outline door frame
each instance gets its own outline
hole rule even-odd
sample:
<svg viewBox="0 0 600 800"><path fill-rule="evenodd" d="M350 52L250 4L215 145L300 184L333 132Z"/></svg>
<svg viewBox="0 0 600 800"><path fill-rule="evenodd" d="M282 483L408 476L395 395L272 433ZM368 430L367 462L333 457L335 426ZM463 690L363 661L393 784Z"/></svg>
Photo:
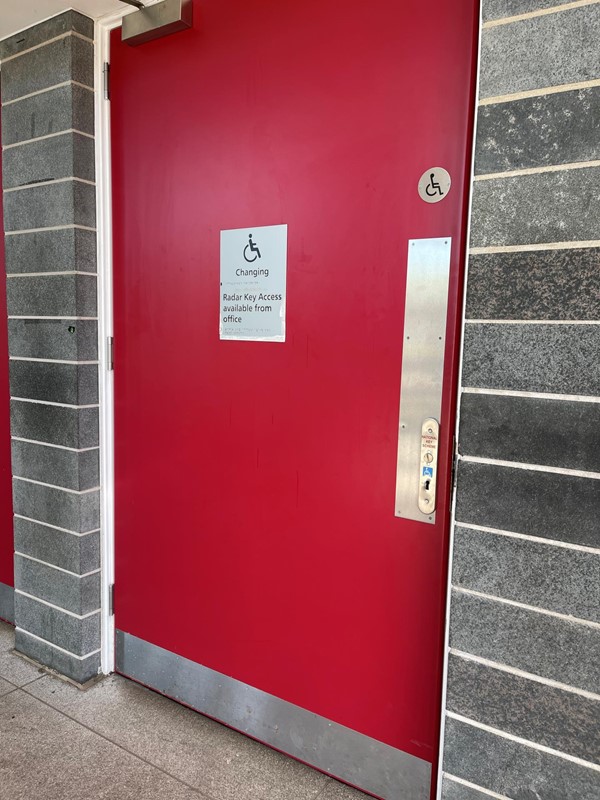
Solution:
<svg viewBox="0 0 600 800"><path fill-rule="evenodd" d="M478 113L477 115L480 86L480 74L483 15L482 10L482 2L479 2L479 17L476 55L474 69L475 82L473 100L473 117L468 192L467 217L463 274L462 279L462 298L460 306L461 320L458 341L459 355L457 376L455 416L453 429L454 437L454 467L455 475L460 456L458 451L459 439L459 425L462 396L461 388L464 363L464 345L466 322L466 311L468 276L470 257L469 245L472 224L473 191L475 172L475 161ZM443 656L440 715L440 730L438 744L436 786L436 800L442 800L443 760L445 737L447 696L450 643L450 620L453 556L455 537L457 492L455 479L451 490L450 519L449 530L446 597L444 623Z"/></svg>
<svg viewBox="0 0 600 800"><path fill-rule="evenodd" d="M113 30L121 26L124 17L138 10L125 4L122 9L108 14L95 21L94 42L94 87L96 202L99 382L100 504L101 521L100 544L101 574L101 674L108 675L115 671L115 630L112 591L114 584L115 540L114 483L114 375L112 368L113 306L112 219L111 107L105 95L105 83L104 64L110 64L110 35ZM146 8L162 0L146 0Z"/></svg>
<svg viewBox="0 0 600 800"><path fill-rule="evenodd" d="M110 104L105 97L105 82L104 65L110 63L110 35L114 29L121 26L123 18L137 10L129 5L95 21L94 79L95 83L95 141L98 289L99 414L100 436L101 529L100 538L101 560L101 672L106 675L115 671L115 621L112 603L112 588L114 584L115 549L114 412L114 374L112 370L110 345L113 335L113 270L112 247L111 112ZM466 288L469 265L469 249L477 124L477 109L480 76L482 12L480 2L478 36L475 69L474 107L468 191L467 226L462 291L460 335L458 343L459 351L456 409L453 428L457 447L461 396L460 389L463 366L463 346L465 327ZM441 756L444 744L449 648L449 620L456 503L456 489L453 485L451 492L446 604L441 695L441 720L438 744L437 787L436 798L441 800L443 765ZM146 0L146 8L162 0Z"/></svg>

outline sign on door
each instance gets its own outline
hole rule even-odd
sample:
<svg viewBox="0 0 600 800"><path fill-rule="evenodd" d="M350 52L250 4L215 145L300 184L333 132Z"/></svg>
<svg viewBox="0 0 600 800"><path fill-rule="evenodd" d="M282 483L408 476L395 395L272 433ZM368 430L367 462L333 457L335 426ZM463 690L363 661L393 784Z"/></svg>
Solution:
<svg viewBox="0 0 600 800"><path fill-rule="evenodd" d="M287 248L287 224L221 231L220 292L220 322L219 331L221 340L236 340L285 342L285 332Z"/></svg>

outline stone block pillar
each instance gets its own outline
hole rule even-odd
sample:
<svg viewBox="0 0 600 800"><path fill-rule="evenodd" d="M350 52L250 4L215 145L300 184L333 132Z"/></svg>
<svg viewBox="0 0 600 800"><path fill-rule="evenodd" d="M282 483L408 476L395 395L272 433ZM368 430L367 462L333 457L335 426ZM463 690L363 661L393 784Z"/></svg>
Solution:
<svg viewBox="0 0 600 800"><path fill-rule="evenodd" d="M2 158L10 369L12 454L15 548L15 603L16 649L82 683L98 673L100 661L100 526L96 240L95 226L93 21L70 10L0 43L2 90Z"/></svg>

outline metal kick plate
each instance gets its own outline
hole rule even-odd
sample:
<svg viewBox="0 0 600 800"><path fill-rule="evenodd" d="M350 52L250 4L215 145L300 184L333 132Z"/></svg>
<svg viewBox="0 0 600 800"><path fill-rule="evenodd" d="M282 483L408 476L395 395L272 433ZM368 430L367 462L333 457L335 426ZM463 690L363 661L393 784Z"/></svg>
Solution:
<svg viewBox="0 0 600 800"><path fill-rule="evenodd" d="M435 510L427 512L420 511L420 500L422 472L422 429L425 422L440 420L441 410L451 246L451 237L409 240L401 385L395 508L395 516L431 524L435 523Z"/></svg>

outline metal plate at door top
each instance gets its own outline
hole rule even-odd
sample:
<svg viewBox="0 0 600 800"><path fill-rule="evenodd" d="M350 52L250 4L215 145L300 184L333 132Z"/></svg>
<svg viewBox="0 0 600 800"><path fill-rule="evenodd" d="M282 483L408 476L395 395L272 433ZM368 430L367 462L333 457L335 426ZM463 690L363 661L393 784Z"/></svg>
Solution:
<svg viewBox="0 0 600 800"><path fill-rule="evenodd" d="M478 3L415 0L303 0L197 0L192 29L132 48L113 33L111 54L115 411L115 623L120 632L260 693L261 705L252 711L254 736L270 724L262 700L276 698L327 721L432 765L436 760L439 723L448 518L449 464L456 369L461 258L463 254ZM447 340L440 405L420 411L440 422L436 520L429 525L394 515L406 294L408 241L425 271L432 265L417 240L426 240L435 263L439 236L448 236L450 259ZM285 341L262 341L273 333L270 321L254 339L220 339L221 231L243 231L235 253L257 270L260 228L287 226L285 285ZM443 203L425 204L415 191L420 177L431 164L443 164L452 176L452 190ZM314 764L319 742L296 736L295 756ZM425 379L438 392L440 371ZM435 307L435 351L441 314ZM282 296L282 287L257 291Z"/></svg>

